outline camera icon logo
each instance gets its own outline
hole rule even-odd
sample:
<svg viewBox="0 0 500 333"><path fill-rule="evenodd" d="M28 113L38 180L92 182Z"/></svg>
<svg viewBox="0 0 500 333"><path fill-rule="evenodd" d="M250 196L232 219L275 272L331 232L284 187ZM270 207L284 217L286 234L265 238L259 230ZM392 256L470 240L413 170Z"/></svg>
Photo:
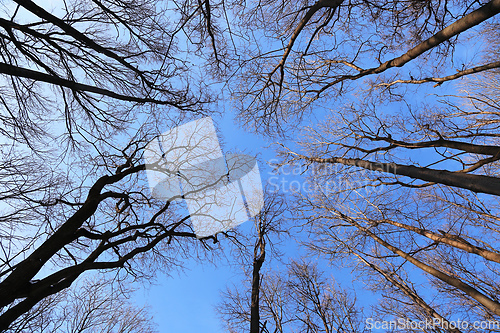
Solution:
<svg viewBox="0 0 500 333"><path fill-rule="evenodd" d="M195 233L199 239L221 232L229 230L255 216L260 212L264 204L262 184L257 162L254 157L242 154L229 154L223 156L212 119L205 117L174 128L162 134L146 146L144 157L146 165L146 171L152 197L166 201L185 200L187 205Z"/></svg>

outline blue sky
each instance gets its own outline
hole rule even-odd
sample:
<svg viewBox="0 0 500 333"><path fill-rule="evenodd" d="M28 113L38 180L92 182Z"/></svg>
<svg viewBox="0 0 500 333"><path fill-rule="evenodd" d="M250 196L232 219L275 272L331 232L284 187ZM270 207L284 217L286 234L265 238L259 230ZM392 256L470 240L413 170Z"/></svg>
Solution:
<svg viewBox="0 0 500 333"><path fill-rule="evenodd" d="M241 285L245 277L242 268L234 264L230 265L229 261L233 259L231 254L226 251L227 258L222 257L213 263L201 263L195 260L184 261L185 271L173 271L170 276L159 275L153 285L137 291L135 295L135 300L138 305L145 304L149 305L160 332L183 332L187 333L210 332L224 332L223 323L217 316L216 306L221 300L221 292L231 285ZM246 132L233 122L231 112L226 112L223 118L213 118L222 146L223 153L230 151L240 151L258 158L263 186L270 182L282 185L285 180L289 185L292 180L300 182L300 176L295 175L292 168L289 175L280 175L272 181L270 179L274 174L268 162L277 160L273 147L268 147L271 141L260 136ZM350 270L327 270L325 275L334 277L338 282L345 283L346 288L352 287ZM297 257L297 244L294 239L287 239L285 243L280 245L280 250L285 251L284 262L289 257ZM279 269L282 265L268 256L263 268L265 270L270 268ZM369 293L359 290L362 295L359 300L360 305L369 305L371 300ZM252 228L252 222L248 221L238 227L241 231L250 233Z"/></svg>
<svg viewBox="0 0 500 333"><path fill-rule="evenodd" d="M148 304L161 332L183 332L187 333L196 332L220 332L224 331L221 320L217 317L216 306L221 300L220 293L229 285L240 284L243 279L242 270L237 267L229 265L230 258L222 258L215 263L201 263L194 260L184 261L185 271L173 271L170 276L159 274L153 285L137 291L134 300L139 305ZM263 183L267 183L271 174L271 168L266 163L276 158L274 148L269 146L274 140L266 139L259 135L249 133L245 131L235 123L231 106L227 103L221 105L223 116L213 118L216 125L223 152L240 151L257 157ZM327 275L331 274L349 284L351 277L349 271L328 270ZM362 304L368 306L373 299L369 292L358 289L358 298ZM450 85L446 84L435 89L430 86L419 90L426 89L427 94L447 92ZM469 48L465 48L456 53L468 61L472 56ZM250 231L250 221L238 228ZM284 249L293 251L295 244L290 242ZM290 175L285 178L289 180L297 179L295 175ZM317 111L316 116L321 118L323 111ZM266 262L265 268L275 265Z"/></svg>
<svg viewBox="0 0 500 333"><path fill-rule="evenodd" d="M228 285L241 284L244 278L241 269L229 266L226 259L222 259L214 265L210 263L203 264L192 260L185 261L186 270L182 272L173 272L171 276L160 275L154 285L144 290L139 290L136 296L136 303L141 304L147 303L150 307L160 332L183 332L187 333L210 332L224 332L222 321L217 317L216 306L221 300L221 292L225 290ZM223 154L232 151L240 151L258 158L263 185L270 181L271 169L267 162L276 160L275 151L276 146L268 146L273 142L277 141L247 132L233 121L235 116L229 104L223 105L224 110L222 118L213 117L222 146ZM369 307L376 299L372 293L362 288L363 281L352 281L353 276L349 270L327 269L326 276L332 276L348 288L355 288L359 303L369 314ZM421 87L419 91L426 91L421 96L430 101L437 97L432 94L443 94L452 90L450 84L435 89L431 86ZM301 179L298 175L288 175L280 178L288 181ZM394 105L386 105L384 112L398 112ZM419 162L424 162L427 156L419 152ZM321 118L326 113L322 110L315 113L316 117ZM283 250L293 250L293 244L287 244ZM239 227L250 231L250 225L243 225ZM416 282L423 282L427 279L422 275L421 280ZM269 263L265 262L264 269L269 268ZM463 55L467 58L467 50L463 50ZM310 123L317 121L310 119Z"/></svg>
<svg viewBox="0 0 500 333"><path fill-rule="evenodd" d="M220 258L215 265L211 263L203 263L193 260L184 261L185 270L172 272L171 276L160 275L151 287L137 291L135 296L137 305L148 304L156 322L160 332L220 332L224 331L221 320L217 317L216 306L221 299L220 294L228 285L241 283L243 277L241 269L234 266L230 266L225 258ZM260 160L259 167L264 186L268 173L272 170L264 163L274 157L273 150L265 147L270 144L263 138L257 135L246 132L234 123L231 115L228 111L223 118L213 118L218 131L218 136L222 144L223 153L230 151L241 151L247 154L255 156ZM251 221L246 223L239 228L249 230Z"/></svg>
<svg viewBox="0 0 500 333"><path fill-rule="evenodd" d="M160 332L216 332L223 331L220 320L217 318L215 308L217 303L220 299L220 291L224 290L226 283L237 283L241 277L236 274L231 268L222 263L215 266L209 263L205 265L191 261L186 263L187 269L183 272L174 272L171 277L159 276L157 284L137 292L137 302L146 301L151 307L151 311L154 316L155 321L159 326Z"/></svg>

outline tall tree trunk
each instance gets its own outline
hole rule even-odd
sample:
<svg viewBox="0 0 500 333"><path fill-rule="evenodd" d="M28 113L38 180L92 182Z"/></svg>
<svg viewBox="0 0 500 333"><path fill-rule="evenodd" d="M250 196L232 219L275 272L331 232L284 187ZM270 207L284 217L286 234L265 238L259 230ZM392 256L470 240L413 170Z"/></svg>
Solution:
<svg viewBox="0 0 500 333"><path fill-rule="evenodd" d="M250 332L251 333L260 333L260 270L265 260L265 246L264 233L261 226L259 226L258 235L258 239L255 245L254 250L254 255L252 277L251 305Z"/></svg>
<svg viewBox="0 0 500 333"><path fill-rule="evenodd" d="M382 163L358 159L337 157L325 158L318 158L302 156L301 157L310 161L321 163L341 164L345 165L358 167L373 171L378 171L422 180L465 189L480 193L485 193L500 196L500 179L495 177L458 172L453 172L445 170L430 169L430 168L392 163ZM495 155L494 160L499 159Z"/></svg>

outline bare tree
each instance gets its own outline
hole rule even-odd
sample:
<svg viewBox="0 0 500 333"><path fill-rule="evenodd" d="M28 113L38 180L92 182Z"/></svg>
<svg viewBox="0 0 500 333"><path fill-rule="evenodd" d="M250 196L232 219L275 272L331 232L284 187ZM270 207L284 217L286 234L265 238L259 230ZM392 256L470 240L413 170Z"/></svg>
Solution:
<svg viewBox="0 0 500 333"><path fill-rule="evenodd" d="M286 208L281 192L268 193L263 210L255 219L255 231L253 252L247 251L242 264L247 272L249 289L238 286L226 289L222 303L218 305L218 310L230 332L290 332L294 331L309 332L363 332L362 312L356 304L355 296L335 283L326 278L324 273L314 264L303 261L299 262L292 260L285 266L286 270L282 272L264 267L264 262L274 259L282 261L277 242L280 236L285 232L289 234L291 230L284 221L284 215ZM293 241L293 237L287 237L286 243ZM242 249L250 248L239 242Z"/></svg>
<svg viewBox="0 0 500 333"><path fill-rule="evenodd" d="M158 2L100 1L65 1L54 14L34 2L25 0L2 5L3 14L0 21L2 58L0 64L0 71L3 75L2 100L2 135L35 148L37 140L56 134L50 126L54 120L67 128L66 136L75 140L98 138L112 130L122 129L136 118L138 108L145 111L164 110L199 113L210 98L196 90L196 81L188 78L195 75L185 65L190 59L178 41L186 34L195 39L210 27L198 25L199 34L195 35L189 30L198 16L201 4L195 6L189 2L172 2L173 7L165 3ZM176 17L174 21L168 21L167 16Z"/></svg>
<svg viewBox="0 0 500 333"><path fill-rule="evenodd" d="M157 332L151 315L145 307L140 308L133 305L127 298L131 291L127 291L114 289L111 281L102 281L102 276L84 279L70 288L48 297L39 303L22 318L14 323L11 328L11 332L100 332L104 333L135 332Z"/></svg>
<svg viewBox="0 0 500 333"><path fill-rule="evenodd" d="M499 2L399 1L374 2L304 1L300 2L263 2L259 7L246 7L239 18L252 26L248 38L267 42L245 48L249 57L242 61L238 77L247 85L235 87L243 122L251 128L293 139L280 145L284 166L299 165L309 173L309 191L302 191L297 197L297 210L309 222L314 233L310 246L317 253L323 253L334 262L351 259L354 267L367 267L380 278L367 283L374 287L381 281L390 285L381 294L385 315L401 316L396 295L402 295L412 309L419 309L417 320L442 318L449 323L451 313L471 320L497 320L500 313L498 293L498 226L500 186L499 169L499 135L498 22ZM300 137L295 130L305 119L308 126ZM309 115L327 118L318 123ZM422 272L427 280L420 284ZM255 31L260 25L262 36Z"/></svg>
<svg viewBox="0 0 500 333"><path fill-rule="evenodd" d="M223 318L227 323L230 330L240 328L245 331L249 329L250 332L255 333L266 331L266 323L261 320L262 304L262 285L264 280L263 271L263 266L266 260L269 260L269 251L272 257L280 256L275 244L280 236L288 233L285 226L286 217L284 216L287 209L285 200L282 194L278 192L271 192L267 191L265 196L263 208L258 215L254 218L255 230L254 238L241 236L237 238L238 251L242 253L240 263L244 268L250 280L249 282L250 286L248 299L242 296L243 291L239 289L232 290L228 289L225 295L225 301L219 307L219 312ZM253 246L249 245L253 242Z"/></svg>
<svg viewBox="0 0 500 333"><path fill-rule="evenodd" d="M500 63L496 57L484 58L477 62L464 63L460 66L455 63L455 49L471 40L461 39L465 32L471 33L479 25L495 16L500 10L500 3L496 1L485 2L469 1L385 1L381 2L326 0L322 1L278 2L259 2L257 6L241 7L239 14L246 36L252 43L245 43L243 54L249 54L239 62L238 79L246 84L233 86L238 99L238 105L244 124L257 131L263 131L271 135L279 134L288 135L304 116L341 103L354 91L358 94L368 91L380 90L379 97L385 100L400 97L407 88L400 85L433 83L437 86L476 73L498 68Z"/></svg>
<svg viewBox="0 0 500 333"><path fill-rule="evenodd" d="M220 64L214 19L210 15L210 3L191 1L63 1L51 9L32 1L19 0L0 4L0 70L2 83L0 102L1 195L0 212L0 331L22 327L32 316L41 314L46 307L60 300L59 295L70 297L71 293L65 290L92 271L107 271L115 275L116 287L128 280L153 276L155 271L175 269L187 255L195 257L210 256L211 248L207 239L198 240L189 221L190 215L175 200L159 200L151 196L145 172L147 166L143 158L147 144L165 130L190 118L211 112L209 104L213 97L189 62ZM71 310L82 312L82 316L75 315L75 323L61 322L60 325L73 325L75 332L95 323L79 323L93 306L84 309L75 303ZM143 331L140 327L114 325L107 328L100 323L104 331ZM40 328L51 331L66 330L55 321L42 323ZM148 331L149 320L138 310L137 324ZM86 297L101 299L96 286L96 295L89 288ZM115 312L122 320L126 313ZM40 320L53 320L42 316Z"/></svg>
<svg viewBox="0 0 500 333"><path fill-rule="evenodd" d="M1 194L0 331L25 320L36 307L63 292L85 273L94 270L115 271L119 280L150 275L159 267L174 268L187 252L195 256L211 255L208 239L197 239L183 206L171 200L152 199L147 183L143 158L148 144L165 129L195 116L212 112L210 102L216 98L193 63L221 79L231 69L228 86L238 102L243 123L270 134L281 133L310 112L335 105L332 115L322 126L312 125L300 148L283 148L284 164L300 163L321 172L311 175L314 191L298 198L298 209L316 232L312 249L334 260L339 253L356 259L392 287L384 289L407 298L422 318L445 318L454 311L475 319L491 319L500 315L497 284L499 167L498 130L498 26L495 15L500 11L500 1L341 1L329 0L290 2L128 1L65 1L53 11L30 0L16 0L11 4L1 3L0 32L1 115ZM279 333L292 324L307 331L360 330L360 323L350 297L333 298L321 290L330 288L313 266L292 263L288 278L263 279L262 269L269 243L270 208L258 221L256 241L252 239L250 303L243 309L230 306L227 314L250 326L253 332L273 329ZM413 280L419 270L428 274L436 301L432 304ZM474 38L486 41L472 61L461 57L460 48L468 47ZM441 96L415 101L415 92L428 96L427 83L431 83ZM397 306L389 302L379 308L400 316ZM386 106L397 106L401 113L383 112ZM236 295L233 301L242 306L247 298ZM328 308L335 303L343 313ZM238 20L237 33L230 22Z"/></svg>
<svg viewBox="0 0 500 333"><path fill-rule="evenodd" d="M144 173L145 166L141 159L143 144L134 141L124 152L125 158L115 154L101 154L105 165L95 165L87 170L103 174L91 182L83 177L80 183L65 181L57 184L53 179L45 180L50 184L41 186L36 181L44 174L44 170L26 170L26 174L16 174L10 178L10 185L17 191L16 195L5 198L4 203L13 208L4 216L5 220L14 220L10 228L4 228L5 235L2 239L2 279L0 283L1 303L3 311L0 317L2 330L42 300L67 288L84 272L95 270L114 270L122 275L126 273L134 275L138 278L153 272L157 265L170 269L175 265L176 249L189 245L178 242L183 239L197 240L188 221L189 215L175 208L176 204L170 201L156 200L150 197ZM116 170L113 174L103 170L112 167ZM141 261L144 268L136 270ZM65 189L60 191L57 185Z"/></svg>
<svg viewBox="0 0 500 333"><path fill-rule="evenodd" d="M365 332L362 310L356 305L356 298L352 293L342 288L336 283L326 278L316 265L310 263L292 261L287 265L288 269L283 272L267 270L260 291L261 295L260 314L262 322L260 332ZM233 290L227 295L222 312L226 321L233 325L245 318L240 315L246 311L240 307L247 304L245 296L237 291ZM231 326L235 332L245 332L244 326L239 329L235 328L241 326ZM247 320L252 317L248 315Z"/></svg>
<svg viewBox="0 0 500 333"><path fill-rule="evenodd" d="M313 249L335 258L340 253L353 255L379 273L398 290L411 299L411 304L432 321L440 311L430 310L437 307L448 313L460 314L471 321L496 319L499 315L498 285L495 281L498 274L498 194L498 141L496 132L498 111L496 100L496 73L484 74L486 80L469 82L468 89L444 102L444 109L432 113L428 110L405 119L389 119L366 111L352 114L356 120L350 121L342 114L343 120L331 118L324 128L311 130L311 140L306 144L309 154L300 154L287 150L283 151L291 160L315 165L311 177L313 191L299 200L308 213L313 206L317 211L306 217L320 229L316 238L326 241L321 246L314 244ZM429 293L423 286L412 290L398 281L389 278L404 273L413 284L418 280L415 268L424 271L434 286L436 304L431 306L420 293ZM389 312L387 304L391 304L392 315L402 315L391 296L384 292L385 314Z"/></svg>

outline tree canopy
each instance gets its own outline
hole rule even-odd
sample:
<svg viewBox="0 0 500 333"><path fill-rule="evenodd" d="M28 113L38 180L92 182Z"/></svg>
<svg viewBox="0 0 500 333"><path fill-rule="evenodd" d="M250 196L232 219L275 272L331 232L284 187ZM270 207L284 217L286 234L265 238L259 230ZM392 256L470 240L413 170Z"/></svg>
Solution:
<svg viewBox="0 0 500 333"><path fill-rule="evenodd" d="M126 302L127 288L107 299L106 290L177 268L188 257L216 259L220 249L236 247L243 259L249 283L228 291L219 311L230 331L273 332L358 332L367 329L363 321L370 317L449 323L459 317L470 322L500 319L500 305L498 284L500 200L500 33L498 17L500 1L333 0L271 1L184 0L164 1L93 0L61 2L53 7L28 0L0 2L0 174L0 331L83 331L97 326L102 332L155 331L148 314ZM300 188L296 191L266 192L265 207L255 220L255 235L244 235L235 230L198 240L182 201L154 199L148 185L144 155L149 144L165 130L199 117L220 115L232 109L240 126L272 141L280 160L274 166L278 176L286 168L301 167ZM375 299L370 311L362 308L353 292L336 282L335 269L348 267ZM273 244L278 235L284 235L326 266L282 253ZM117 303L124 304L122 311L111 311L112 305L91 309L93 305ZM267 266L271 256L282 262L282 271ZM92 272L102 272L104 281L91 280ZM72 312L75 320L64 319L64 311ZM81 282L81 295L72 289Z"/></svg>

